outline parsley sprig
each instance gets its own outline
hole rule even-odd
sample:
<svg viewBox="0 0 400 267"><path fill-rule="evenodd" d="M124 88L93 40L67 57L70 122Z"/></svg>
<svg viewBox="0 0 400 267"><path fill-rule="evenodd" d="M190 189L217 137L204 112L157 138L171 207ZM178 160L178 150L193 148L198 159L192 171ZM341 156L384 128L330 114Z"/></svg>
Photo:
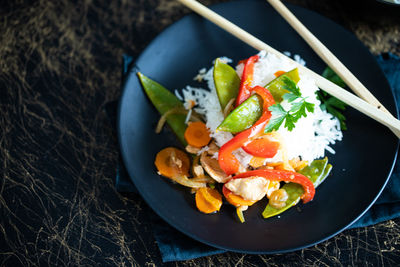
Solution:
<svg viewBox="0 0 400 267"><path fill-rule="evenodd" d="M284 125L291 132L295 126L295 123L302 117L306 117L307 115L306 111L313 113L314 109L314 104L306 101L306 98L301 95L300 89L293 80L285 76L283 79L284 84L283 88L289 92L284 94L282 98L291 104L290 109L286 111L280 103L270 106L269 109L271 112L272 116L264 131L265 132L270 132L274 130L278 130L281 125L285 122Z"/></svg>

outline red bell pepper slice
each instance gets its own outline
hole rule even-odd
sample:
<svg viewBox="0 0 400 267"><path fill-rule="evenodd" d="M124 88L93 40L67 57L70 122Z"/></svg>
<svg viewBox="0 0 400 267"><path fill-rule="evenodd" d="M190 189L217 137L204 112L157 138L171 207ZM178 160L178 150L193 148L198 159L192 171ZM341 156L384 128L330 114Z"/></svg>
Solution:
<svg viewBox="0 0 400 267"><path fill-rule="evenodd" d="M315 188L312 182L305 176L296 172L280 170L264 169L260 170L255 170L241 173L233 177L232 179L245 178L256 176L259 177L263 177L269 180L289 182L300 184L304 188L304 193L301 197L304 204L312 200L315 194Z"/></svg>
<svg viewBox="0 0 400 267"><path fill-rule="evenodd" d="M272 141L267 137L263 138L255 139L248 144L242 147L246 152L254 156L259 157L266 158L270 158L274 157L277 153L279 149L280 145L280 143L275 141Z"/></svg>
<svg viewBox="0 0 400 267"><path fill-rule="evenodd" d="M244 145L248 141L252 138L256 137L265 127L271 117L271 113L267 108L275 103L274 99L269 90L260 86L256 86L250 90L253 91L262 97L263 101L263 112L261 116L254 125L250 128L237 134L235 137L226 143L220 148L219 153L218 161L221 168L228 175L234 174L239 171L240 164L236 158L232 153L233 152Z"/></svg>
<svg viewBox="0 0 400 267"><path fill-rule="evenodd" d="M238 106L249 97L251 93L250 91L253 79L254 69L254 65L256 61L258 61L259 57L258 55L254 55L254 56L248 58L245 63L242 76L238 95L236 99L236 107Z"/></svg>

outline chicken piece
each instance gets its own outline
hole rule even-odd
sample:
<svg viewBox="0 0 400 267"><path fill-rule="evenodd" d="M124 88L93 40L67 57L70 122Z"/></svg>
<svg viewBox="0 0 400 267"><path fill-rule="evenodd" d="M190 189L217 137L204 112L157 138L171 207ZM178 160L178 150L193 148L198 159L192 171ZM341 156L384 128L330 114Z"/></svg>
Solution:
<svg viewBox="0 0 400 267"><path fill-rule="evenodd" d="M200 162L206 172L215 180L220 183L225 183L230 178L225 173L220 167L217 159L215 159L208 155L204 152L205 153L202 153L200 158Z"/></svg>

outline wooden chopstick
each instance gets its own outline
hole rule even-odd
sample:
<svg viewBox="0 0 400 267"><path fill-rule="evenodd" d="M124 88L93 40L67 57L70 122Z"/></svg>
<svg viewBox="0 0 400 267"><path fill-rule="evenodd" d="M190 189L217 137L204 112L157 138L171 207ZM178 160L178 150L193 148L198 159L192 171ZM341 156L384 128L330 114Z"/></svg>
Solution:
<svg viewBox="0 0 400 267"><path fill-rule="evenodd" d="M274 54L280 58L284 58L297 66L299 70L314 79L318 87L352 107L384 125L390 128L394 132L396 136L400 138L400 121L396 119L391 115L382 111L358 97L352 94L316 73L291 59L268 45L221 16L194 0L177 0L192 10L220 27L257 50L264 50Z"/></svg>
<svg viewBox="0 0 400 267"><path fill-rule="evenodd" d="M296 31L310 46L331 69L333 69L338 76L351 88L354 93L372 105L390 114L390 113L378 100L350 71L331 51L304 26L284 4L279 0L267 0L275 9Z"/></svg>

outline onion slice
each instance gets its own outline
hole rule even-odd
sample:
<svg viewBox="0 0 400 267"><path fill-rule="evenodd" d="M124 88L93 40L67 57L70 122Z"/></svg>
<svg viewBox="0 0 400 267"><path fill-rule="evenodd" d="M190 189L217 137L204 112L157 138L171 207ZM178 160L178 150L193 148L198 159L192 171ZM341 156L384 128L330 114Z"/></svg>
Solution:
<svg viewBox="0 0 400 267"><path fill-rule="evenodd" d="M229 113L230 113L232 108L235 101L235 98L232 98L227 104L223 111L224 117L225 119Z"/></svg>
<svg viewBox="0 0 400 267"><path fill-rule="evenodd" d="M174 108L173 108L164 113L160 118L157 124L155 132L158 134L159 133L160 133L166 121L168 116L174 114L183 114L187 115L189 111L182 107L176 107ZM190 120L193 121L200 121L202 120L195 115L193 114L190 115Z"/></svg>
<svg viewBox="0 0 400 267"><path fill-rule="evenodd" d="M197 188L206 187L206 183L205 182L201 182L193 181L187 177L185 176L177 176L170 178L170 179L181 185L192 188Z"/></svg>
<svg viewBox="0 0 400 267"><path fill-rule="evenodd" d="M200 176L190 179L190 180L194 182L205 183L215 183L215 180L208 176L204 175L205 176Z"/></svg>

